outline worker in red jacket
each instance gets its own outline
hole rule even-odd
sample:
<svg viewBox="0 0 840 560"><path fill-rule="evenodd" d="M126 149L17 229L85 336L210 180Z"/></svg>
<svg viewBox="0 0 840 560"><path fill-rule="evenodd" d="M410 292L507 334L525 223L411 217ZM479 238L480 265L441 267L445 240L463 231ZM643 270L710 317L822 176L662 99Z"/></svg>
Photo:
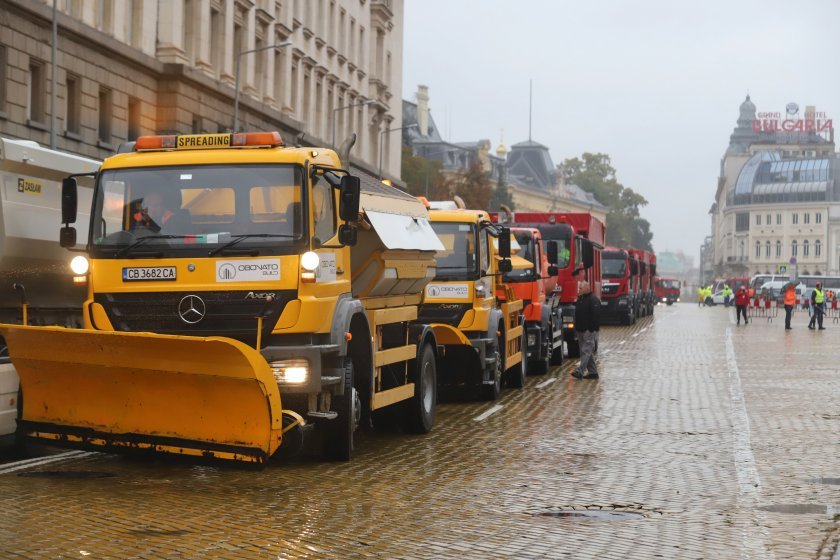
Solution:
<svg viewBox="0 0 840 560"><path fill-rule="evenodd" d="M737 325L740 325L740 320L742 313L743 315L745 325L748 324L747 313L747 308L749 304L749 293L744 285L741 285L736 292L735 296L736 310Z"/></svg>

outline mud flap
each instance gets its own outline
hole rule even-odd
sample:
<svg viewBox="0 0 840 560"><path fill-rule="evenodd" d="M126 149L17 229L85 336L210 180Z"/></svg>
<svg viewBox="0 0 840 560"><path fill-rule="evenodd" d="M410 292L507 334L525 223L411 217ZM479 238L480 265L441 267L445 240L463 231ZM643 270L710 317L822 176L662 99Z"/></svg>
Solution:
<svg viewBox="0 0 840 560"><path fill-rule="evenodd" d="M55 327L31 327L0 324L0 333L8 344L10 355L19 375L23 392L23 411L19 429L24 437L79 448L109 451L148 451L243 462L263 465L280 445L283 431L282 411L279 391L269 366L258 352L241 342L221 337L192 337L138 333L105 332Z"/></svg>
<svg viewBox="0 0 840 560"><path fill-rule="evenodd" d="M479 353L468 338L458 329L446 324L431 324L438 345L443 346L443 351L438 360L438 384L445 386L453 386L466 385L470 386L481 385L483 377L484 367Z"/></svg>

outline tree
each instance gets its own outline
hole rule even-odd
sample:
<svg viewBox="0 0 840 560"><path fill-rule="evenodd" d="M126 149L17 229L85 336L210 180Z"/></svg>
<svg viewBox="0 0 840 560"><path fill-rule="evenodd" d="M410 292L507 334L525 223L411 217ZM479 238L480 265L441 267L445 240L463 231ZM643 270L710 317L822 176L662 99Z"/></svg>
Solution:
<svg viewBox="0 0 840 560"><path fill-rule="evenodd" d="M593 154L586 152L579 158L572 158L564 161L562 167L566 180L593 194L595 198L608 207L606 240L608 244L623 247L632 247L645 250L652 250L652 235L649 222L640 217L640 208L648 204L643 196L618 182L615 170L608 155L600 153Z"/></svg>
<svg viewBox="0 0 840 560"><path fill-rule="evenodd" d="M493 184L479 162L475 161L468 168L459 171L446 177L444 187L449 194L448 199L456 195L463 199L468 209L487 209L493 194Z"/></svg>
<svg viewBox="0 0 840 560"><path fill-rule="evenodd" d="M488 211L497 211L501 210L501 205L505 205L513 211L515 207L512 194L506 183L506 176L504 166L500 170L499 176L488 205Z"/></svg>
<svg viewBox="0 0 840 560"><path fill-rule="evenodd" d="M441 172L442 162L414 156L409 147L403 146L402 151L402 169L401 178L406 183L408 192L415 196L425 196L430 199L436 199L442 191L445 181Z"/></svg>

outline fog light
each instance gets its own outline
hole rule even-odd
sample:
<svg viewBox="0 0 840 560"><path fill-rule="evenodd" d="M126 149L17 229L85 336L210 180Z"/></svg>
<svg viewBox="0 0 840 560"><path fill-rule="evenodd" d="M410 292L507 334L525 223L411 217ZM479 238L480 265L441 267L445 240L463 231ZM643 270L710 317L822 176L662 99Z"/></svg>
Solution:
<svg viewBox="0 0 840 560"><path fill-rule="evenodd" d="M269 364L272 369L276 382L280 385L290 385L303 384L308 380L309 374L309 364L307 360L303 359L290 359L271 362Z"/></svg>

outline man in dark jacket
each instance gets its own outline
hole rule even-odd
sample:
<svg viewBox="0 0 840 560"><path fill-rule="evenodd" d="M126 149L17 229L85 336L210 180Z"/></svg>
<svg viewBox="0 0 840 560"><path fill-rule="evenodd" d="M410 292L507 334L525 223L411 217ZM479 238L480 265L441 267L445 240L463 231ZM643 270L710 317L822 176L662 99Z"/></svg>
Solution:
<svg viewBox="0 0 840 560"><path fill-rule="evenodd" d="M741 316L743 315L745 325L748 325L747 310L749 303L749 294L745 286L741 285L738 289L735 295L737 325L740 325Z"/></svg>
<svg viewBox="0 0 840 560"><path fill-rule="evenodd" d="M579 344L581 361L578 367L571 375L578 379L595 379L599 377L594 357L594 352L600 325L601 300L591 292L591 288L588 282L582 282L579 289L579 293L575 309L575 328Z"/></svg>

